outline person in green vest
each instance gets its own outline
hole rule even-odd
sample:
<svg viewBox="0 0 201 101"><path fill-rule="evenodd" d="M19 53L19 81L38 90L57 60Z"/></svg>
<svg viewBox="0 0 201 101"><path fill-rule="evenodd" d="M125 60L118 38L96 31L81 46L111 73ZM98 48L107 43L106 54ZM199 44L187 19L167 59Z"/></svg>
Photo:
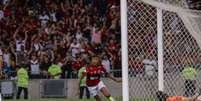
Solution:
<svg viewBox="0 0 201 101"><path fill-rule="evenodd" d="M196 86L195 87L196 83L196 79L198 74L196 69L192 66L189 65L185 67L184 68L182 72L182 76L184 77L185 81L184 83L185 87L185 96L190 97L188 96L193 96L195 94Z"/></svg>
<svg viewBox="0 0 201 101"><path fill-rule="evenodd" d="M18 89L16 99L19 99L20 97L21 92L24 91L24 99L28 99L28 87L29 77L27 69L27 67L23 62L20 67L17 71L17 79L18 77L17 82Z"/></svg>
<svg viewBox="0 0 201 101"><path fill-rule="evenodd" d="M61 68L62 64L59 62L57 62L53 64L48 68L48 75L51 77L49 78L56 79L60 79L62 71Z"/></svg>
<svg viewBox="0 0 201 101"><path fill-rule="evenodd" d="M86 67L81 67L83 68L80 68L78 72L79 86L79 92L80 90L79 94L79 98L82 99L83 98L84 90L86 90L86 96L88 100L90 97L90 93L86 85L86 77L82 78L82 74L86 71Z"/></svg>

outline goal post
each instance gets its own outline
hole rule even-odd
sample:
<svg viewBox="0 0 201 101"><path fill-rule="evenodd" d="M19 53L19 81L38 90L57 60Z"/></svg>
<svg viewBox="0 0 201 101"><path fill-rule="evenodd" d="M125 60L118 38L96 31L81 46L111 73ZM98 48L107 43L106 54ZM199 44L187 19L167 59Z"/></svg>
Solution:
<svg viewBox="0 0 201 101"><path fill-rule="evenodd" d="M157 44L158 48L157 46L158 52L158 88L160 91L164 91L164 84L163 80L164 82L164 78L163 63L163 32L162 28L163 30L162 26L163 27L162 23L163 25L162 13L162 9L158 8L157 9Z"/></svg>
<svg viewBox="0 0 201 101"><path fill-rule="evenodd" d="M174 95L187 96L193 95L201 86L198 84L201 83L201 11L189 9L188 3L184 0L121 0L121 30L122 60L122 71L123 77L122 81L123 101L130 101L135 100L142 99L146 101L152 101L149 99L154 99L156 98L155 94L157 90L163 91L170 95ZM183 71L188 67L195 69L197 75L193 75L191 79L187 78L186 77ZM194 83L187 84L190 79Z"/></svg>
<svg viewBox="0 0 201 101"><path fill-rule="evenodd" d="M122 53L122 73L123 77L122 78L122 91L123 91L122 95L123 97L123 101L129 101L129 90L128 86L129 88L128 83L128 40L127 25L127 4L126 0L121 0L121 41L122 51L121 49Z"/></svg>

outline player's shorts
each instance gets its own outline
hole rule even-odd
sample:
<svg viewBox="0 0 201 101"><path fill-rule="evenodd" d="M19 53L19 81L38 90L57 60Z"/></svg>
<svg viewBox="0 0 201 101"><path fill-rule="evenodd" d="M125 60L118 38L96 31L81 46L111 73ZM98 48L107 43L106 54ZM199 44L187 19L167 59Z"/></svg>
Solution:
<svg viewBox="0 0 201 101"><path fill-rule="evenodd" d="M89 91L92 96L96 96L99 91L104 87L106 87L104 83L101 81L98 83L98 85L90 87L88 87Z"/></svg>

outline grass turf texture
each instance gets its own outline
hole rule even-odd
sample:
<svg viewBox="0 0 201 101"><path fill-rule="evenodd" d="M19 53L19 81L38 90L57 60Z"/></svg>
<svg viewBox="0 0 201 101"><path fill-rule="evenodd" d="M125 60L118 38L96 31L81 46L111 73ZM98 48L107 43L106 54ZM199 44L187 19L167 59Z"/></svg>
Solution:
<svg viewBox="0 0 201 101"><path fill-rule="evenodd" d="M26 100L21 99L19 100L2 100L5 101L96 101L92 99L89 100L87 99L80 100L66 99L40 99Z"/></svg>
<svg viewBox="0 0 201 101"><path fill-rule="evenodd" d="M75 99L77 100L71 99L39 99L29 100L25 100L21 99L19 100L2 100L5 101L96 101L93 99L83 99L81 100L77 99L79 100ZM134 100L129 100L132 101L158 101L154 99L132 99ZM120 99L116 99L116 101L123 101Z"/></svg>

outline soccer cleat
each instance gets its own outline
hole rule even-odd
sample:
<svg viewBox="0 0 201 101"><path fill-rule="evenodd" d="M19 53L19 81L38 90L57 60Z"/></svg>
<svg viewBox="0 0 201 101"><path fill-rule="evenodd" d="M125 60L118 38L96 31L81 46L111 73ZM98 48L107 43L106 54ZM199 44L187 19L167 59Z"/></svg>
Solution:
<svg viewBox="0 0 201 101"><path fill-rule="evenodd" d="M109 100L112 101L116 101L113 97L109 97Z"/></svg>

